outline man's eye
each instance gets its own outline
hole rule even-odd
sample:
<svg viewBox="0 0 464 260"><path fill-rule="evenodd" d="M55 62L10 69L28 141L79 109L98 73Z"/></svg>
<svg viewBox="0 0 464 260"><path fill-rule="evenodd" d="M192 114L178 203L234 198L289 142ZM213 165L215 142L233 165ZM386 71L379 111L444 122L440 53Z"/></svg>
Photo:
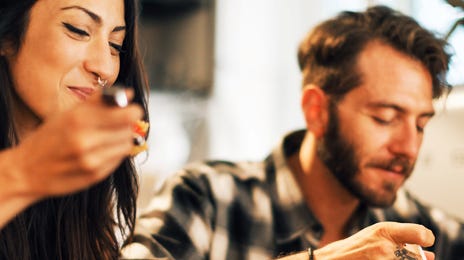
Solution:
<svg viewBox="0 0 464 260"><path fill-rule="evenodd" d="M423 133L425 129L426 125L427 124L421 124L423 125L418 124L416 127L418 132L421 133Z"/></svg>
<svg viewBox="0 0 464 260"><path fill-rule="evenodd" d="M386 120L379 117L373 117L374 121L375 121L380 124L383 125L387 125L392 123L392 120Z"/></svg>
<svg viewBox="0 0 464 260"><path fill-rule="evenodd" d="M63 22L64 27L70 32L77 35L82 37L89 36L91 35L84 30L82 30L68 23L65 23Z"/></svg>

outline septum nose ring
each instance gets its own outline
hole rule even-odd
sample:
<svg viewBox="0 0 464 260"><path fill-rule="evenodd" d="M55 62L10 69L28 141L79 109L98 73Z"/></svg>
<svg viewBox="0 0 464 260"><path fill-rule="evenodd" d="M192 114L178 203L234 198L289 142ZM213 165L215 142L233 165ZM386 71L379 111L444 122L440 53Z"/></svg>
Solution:
<svg viewBox="0 0 464 260"><path fill-rule="evenodd" d="M97 79L97 83L100 87L104 88L108 82L108 80L106 80L102 79L99 75Z"/></svg>

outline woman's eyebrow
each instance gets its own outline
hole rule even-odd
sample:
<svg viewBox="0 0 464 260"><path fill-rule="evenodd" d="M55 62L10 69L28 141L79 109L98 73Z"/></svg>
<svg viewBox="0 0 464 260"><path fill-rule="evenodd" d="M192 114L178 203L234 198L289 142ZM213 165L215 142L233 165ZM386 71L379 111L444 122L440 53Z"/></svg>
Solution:
<svg viewBox="0 0 464 260"><path fill-rule="evenodd" d="M76 9L82 11L88 15L97 25L101 25L102 24L102 20L100 16L93 12L83 7L75 5L71 6L61 8L61 10L65 10ZM125 26L116 26L112 31L114 32L127 30Z"/></svg>
<svg viewBox="0 0 464 260"><path fill-rule="evenodd" d="M92 20L99 25L103 22L102 21L101 17L96 14L93 12L83 7L75 5L71 6L61 8L61 10L66 10L75 9L80 10L84 12L88 15L89 15Z"/></svg>
<svg viewBox="0 0 464 260"><path fill-rule="evenodd" d="M112 31L112 32L125 31L126 30L126 26L119 26L115 27Z"/></svg>

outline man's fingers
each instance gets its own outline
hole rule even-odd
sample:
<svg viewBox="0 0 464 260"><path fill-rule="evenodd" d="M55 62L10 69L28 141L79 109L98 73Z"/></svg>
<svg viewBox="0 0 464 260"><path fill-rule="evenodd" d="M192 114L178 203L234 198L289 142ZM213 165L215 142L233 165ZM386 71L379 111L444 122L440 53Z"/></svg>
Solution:
<svg viewBox="0 0 464 260"><path fill-rule="evenodd" d="M406 223L397 223L389 222L385 228L386 232L392 237L393 241L399 244L415 244L419 245L423 247L428 247L433 245L435 238L432 231L423 226L418 224Z"/></svg>
<svg viewBox="0 0 464 260"><path fill-rule="evenodd" d="M425 254L427 260L434 260L435 258L435 254L433 252L427 251L424 250L424 254Z"/></svg>

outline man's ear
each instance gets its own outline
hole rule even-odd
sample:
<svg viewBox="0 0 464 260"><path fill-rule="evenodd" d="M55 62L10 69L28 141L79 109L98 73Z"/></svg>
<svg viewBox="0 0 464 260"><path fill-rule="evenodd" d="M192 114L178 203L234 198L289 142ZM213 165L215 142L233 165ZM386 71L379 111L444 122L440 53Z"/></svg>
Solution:
<svg viewBox="0 0 464 260"><path fill-rule="evenodd" d="M305 86L302 93L301 104L307 128L307 130L313 132L316 138L322 137L325 131L328 117L327 108L327 96L319 87L315 85L310 84Z"/></svg>

